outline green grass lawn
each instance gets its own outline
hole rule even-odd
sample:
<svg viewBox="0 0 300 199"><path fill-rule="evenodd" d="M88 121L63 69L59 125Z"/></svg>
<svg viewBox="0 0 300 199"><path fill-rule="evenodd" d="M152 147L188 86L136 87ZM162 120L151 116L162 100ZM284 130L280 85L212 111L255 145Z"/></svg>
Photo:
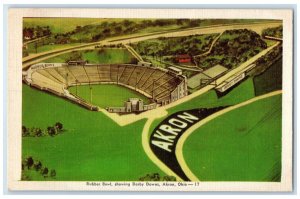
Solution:
<svg viewBox="0 0 300 199"><path fill-rule="evenodd" d="M37 49L37 53L40 53L48 51L56 50L64 48L76 46L81 44L79 43L71 43L69 44L61 44L45 45L38 45ZM35 54L36 52L35 46L34 42L29 44L28 45L28 52L31 54Z"/></svg>
<svg viewBox="0 0 300 199"><path fill-rule="evenodd" d="M263 39L267 44L268 48L269 47L275 44L276 42L277 41L267 39Z"/></svg>
<svg viewBox="0 0 300 199"><path fill-rule="evenodd" d="M227 113L205 124L190 135L184 144L183 149L183 154L188 166L197 177L202 181L280 181L281 169L281 95L271 97L257 101L248 105Z"/></svg>
<svg viewBox="0 0 300 199"><path fill-rule="evenodd" d="M252 78L249 78L243 82L229 93L221 98L218 98L216 93L213 89L203 94L188 101L177 106L171 108L166 111L168 111L168 115L170 115L176 112L184 110L188 110L198 108L202 108L200 107L207 108L221 106L225 106L237 104L252 98L255 97L254 88ZM151 131L165 118L159 118L154 121L151 125Z"/></svg>
<svg viewBox="0 0 300 199"><path fill-rule="evenodd" d="M59 55L55 57L46 60L43 62L50 63L60 62L62 63L66 62L69 60L77 60L82 59L88 61L88 63L103 64L117 64L130 63L134 63L137 61L127 49L107 48L106 49L88 50L75 51Z"/></svg>
<svg viewBox="0 0 300 199"><path fill-rule="evenodd" d="M42 137L22 137L22 157L32 156L35 159L39 160L50 169L56 169L56 180L63 181L68 181L72 180L81 181L134 181L148 173L152 173L157 172L163 175L157 166L153 164L144 152L141 141L141 133L146 120L139 121L125 127L121 127L100 112L95 112L89 111L77 105L63 99L31 88L23 84L22 123L27 127L39 127L44 129L58 121L63 124L66 131L62 134L52 137L48 136ZM46 180L37 175L33 175L32 180Z"/></svg>
<svg viewBox="0 0 300 199"><path fill-rule="evenodd" d="M72 31L78 26L94 25L98 25L104 22L119 22L125 19L115 18L69 18L65 17L58 18L60 17L50 18L51 17L45 18L39 18L37 17L33 18L27 17L23 19L23 26L26 27L46 26L50 26L51 31L54 33L65 33L71 31ZM213 20L204 20L201 25L214 25L218 24L235 23L255 22L272 21L270 20L262 20L252 19L224 20L217 19ZM165 26L161 27L154 27L148 28L151 30L142 30L145 32L156 31L160 31L165 29L180 28L181 26L174 25L170 26L170 25L166 28ZM139 22L143 20L145 19L143 19L133 18L129 20L132 21Z"/></svg>
<svg viewBox="0 0 300 199"><path fill-rule="evenodd" d="M103 108L110 107L117 107L124 106L124 102L128 100L130 98L139 98L143 100L145 105L150 103L150 100L148 98L141 94L128 88L122 86L116 85L91 85L92 89L92 104L96 105ZM77 89L77 95L83 99L89 102L90 102L90 89L89 85L84 85L82 86L78 86ZM76 95L76 86L68 88L70 92Z"/></svg>
<svg viewBox="0 0 300 199"><path fill-rule="evenodd" d="M65 32L73 31L76 27L77 26L82 26L94 24L98 24L108 20L109 19L93 18L24 18L23 21L23 25L24 27L49 26L52 32L55 33L67 33ZM113 20L115 19L111 19L109 20Z"/></svg>
<svg viewBox="0 0 300 199"><path fill-rule="evenodd" d="M134 63L136 60L130 52L126 49L112 49L106 48L108 49L97 50L85 51L85 53L83 55L84 60L88 60L89 63L94 63L113 64L130 63Z"/></svg>

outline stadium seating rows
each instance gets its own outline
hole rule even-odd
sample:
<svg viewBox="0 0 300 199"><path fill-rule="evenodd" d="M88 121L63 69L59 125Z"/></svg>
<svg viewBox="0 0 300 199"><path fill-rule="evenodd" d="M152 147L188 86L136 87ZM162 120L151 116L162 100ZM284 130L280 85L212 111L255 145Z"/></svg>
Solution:
<svg viewBox="0 0 300 199"><path fill-rule="evenodd" d="M63 87L68 87L77 84L84 84L89 83L93 84L106 82L110 82L124 84L146 93L150 96L152 96L159 104L162 99L170 97L171 92L184 80L181 77L169 72L157 68L126 64L118 65L91 65L87 64L83 66L81 65L66 65L61 67L41 69L34 72L32 77L34 84L41 84L46 86L57 92L62 93L63 91Z"/></svg>

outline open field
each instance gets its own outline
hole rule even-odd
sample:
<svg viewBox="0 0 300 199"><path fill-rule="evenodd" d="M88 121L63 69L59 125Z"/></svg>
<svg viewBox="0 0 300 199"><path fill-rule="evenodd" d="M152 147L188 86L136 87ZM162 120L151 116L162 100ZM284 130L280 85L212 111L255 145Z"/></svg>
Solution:
<svg viewBox="0 0 300 199"><path fill-rule="evenodd" d="M280 181L281 161L281 95L277 95L272 97L266 98L229 112L205 124L192 133L187 139L183 146L183 153L187 164L194 174L202 181Z"/></svg>
<svg viewBox="0 0 300 199"><path fill-rule="evenodd" d="M118 125L102 113L89 111L68 101L31 88L27 86L23 85L23 102L22 123L27 127L36 127L45 128L60 120L66 130L63 134L53 137L48 136L42 137L23 137L22 142L22 153L23 157L31 156L39 160L49 168L55 169L57 174L56 180L71 180L86 181L90 180L101 181L125 181L129 180L134 181L148 173L158 172L163 175L157 166L152 163L144 152L141 142L141 133L145 120L140 121L124 127ZM31 180L46 180L38 177Z"/></svg>
<svg viewBox="0 0 300 199"><path fill-rule="evenodd" d="M263 39L263 41L265 41L267 45L267 47L269 47L275 44L276 42L276 41L268 39Z"/></svg>
<svg viewBox="0 0 300 199"><path fill-rule="evenodd" d="M104 18L24 18L23 22L25 27L45 26L49 26L52 32L55 33L63 33L68 32L73 30L78 26L94 25L98 25L104 22L119 22L125 19L121 19L111 18L112 19ZM237 19L227 20L215 19L213 20L206 20L202 22L203 27L204 26L211 25L223 24L238 23L244 23L248 22L249 23L266 21L267 22L272 20L268 20L246 19ZM173 28L177 28L181 27L175 24L171 26L167 28L168 29ZM130 21L140 22L141 21L145 19L130 19ZM166 29L164 25L163 27L154 29L154 31L163 30L161 29ZM150 30L147 28L142 31L146 32L153 31L151 28Z"/></svg>
<svg viewBox="0 0 300 199"><path fill-rule="evenodd" d="M32 43L28 44L28 50L29 54L35 54L37 51L37 53L46 52L48 51L61 49L75 46L80 45L79 43L60 44L46 45L38 45L36 50L35 48L35 43Z"/></svg>
<svg viewBox="0 0 300 199"><path fill-rule="evenodd" d="M220 106L224 106L236 104L245 101L254 97L255 97L253 82L251 78L249 78L243 82L229 93L225 96L221 98L218 98L216 93L213 89L191 100L169 109L167 109L168 113L168 116L176 112L180 111L193 109L202 107L205 108L210 108ZM154 131L152 130L165 118L159 118L161 119L156 119L151 125L150 131Z"/></svg>
<svg viewBox="0 0 300 199"><path fill-rule="evenodd" d="M89 111L69 101L23 85L23 101L22 122L27 128L38 127L45 129L57 122L61 122L64 126L65 131L55 136L29 137L22 137L22 154L23 158L30 156L40 161L50 169L55 169L57 173L56 180L108 181L135 181L149 173L155 173L173 175L156 161L152 151L147 149L149 142L147 137L154 128L164 119L175 112L198 108L205 108L234 105L270 91L281 89L281 75L282 71L278 72L281 65L276 67L271 67L259 76L246 78L232 89L229 93L219 98L213 89L215 85L208 85L194 93L173 103L163 106L151 111L138 114L121 115L108 113L104 110L97 112ZM277 181L280 177L280 155L281 125L281 95L253 103L225 114L200 127L185 143L184 156L192 171L202 180L244 180ZM248 25L235 26L231 24L226 27L210 26L202 30L195 28L186 29L181 32L150 33L159 26L149 27L135 31L136 35L149 28L148 36L126 37L127 31L126 20L121 23L121 29L126 28L121 34L117 34L117 25L112 26L111 21L104 26L99 22L90 22L100 26L88 25L72 34L71 42L78 42L79 37L84 36L96 41L77 46L72 44L50 45L41 46L40 50L45 53L32 54L23 60L23 68L37 62L62 63L72 60L84 60L94 64L106 64L106 67L89 66L95 68L80 67L80 71L69 67L70 73L74 70L76 75L84 80L78 82L90 82L88 68L94 76L94 83L101 76L99 70L104 70L108 80L112 78L112 67L107 64L137 63L137 59L127 50L122 48L94 48L95 45L104 46L121 46L127 44L154 41L149 47L142 46L143 51L152 59L160 59L170 45L164 45L159 38L169 36L176 38L184 36L190 39L183 46L178 46L179 41L172 39L172 49L187 48L202 48L195 35L189 36L193 31L198 34L218 35L228 28L239 29ZM261 36L255 33L244 34L240 37L237 29L235 34L228 33L214 49L207 60L207 68L218 63L225 65L228 61L236 64L226 66L230 68L235 68L216 81L220 83L232 75L247 68L250 64L266 53L271 47L272 42L261 41ZM149 99L132 90L116 85L94 85L76 86L68 88L72 93L93 104L103 108L110 106L123 106L124 101L131 97L142 98L146 104L150 103ZM125 66L120 80L137 84L137 77L135 78L132 68ZM225 43L230 43L229 50L232 56L228 60L224 55L227 48L223 48ZM27 171L33 180L48 180L30 171ZM115 65L118 69L114 78L119 80L119 66ZM139 21L131 27L143 27ZM259 165L266 155L265 164ZM162 63L159 67L165 67L169 63ZM254 29L262 28L265 24L261 24ZM203 37L201 43L210 40ZM168 25L161 25L162 28L168 29ZM116 40L110 39L115 33ZM203 20L203 25L210 20ZM55 68L48 71L54 73ZM172 28L179 25L171 24ZM272 137L271 130L276 136ZM171 58L169 54L164 58ZM145 81L151 82L148 77ZM241 162L240 166L235 164ZM152 18L149 23L153 23Z"/></svg>
<svg viewBox="0 0 300 199"><path fill-rule="evenodd" d="M133 63L137 61L136 60L128 50L124 49L112 49L109 48L105 49L100 49L79 51L75 51L68 53L62 54L58 56L45 60L45 62L50 63L64 63L68 61L69 60L80 60L82 59L88 61L88 63L110 64Z"/></svg>
<svg viewBox="0 0 300 199"><path fill-rule="evenodd" d="M111 107L117 107L124 106L124 102L128 100L130 98L139 98L143 100L145 104L149 104L150 100L146 97L143 95L128 88L122 86L116 85L105 85L101 84L103 85L91 85L92 89L92 104L98 106L102 108ZM90 102L90 87L89 85L85 85L83 86L78 86L77 89L77 96L78 96L88 102ZM76 86L72 87L71 86L68 90L72 93L76 95Z"/></svg>
<svg viewBox="0 0 300 199"><path fill-rule="evenodd" d="M95 25L103 22L109 20L107 19L87 18L24 18L23 23L25 28L26 27L46 26L49 26L52 32L55 33L65 33L71 31L72 31L77 27L75 26ZM110 21L112 20L111 18Z"/></svg>
<svg viewBox="0 0 300 199"><path fill-rule="evenodd" d="M255 31L260 33L264 29L267 27L272 27L277 26L282 23L278 21L271 21L273 22L259 23L254 23L249 26L249 24L235 24L211 27L206 26L198 28L193 28L182 30L176 30L168 32L160 32L149 34L131 34L131 36L126 35L114 37L114 40L105 39L101 41L101 45L117 44L121 43L123 44L127 44L160 37L179 37L196 34L202 34L221 33L225 31L225 30L250 28ZM48 52L44 52L36 54L32 54L23 58L23 64L22 68L24 69L28 68L28 66L62 54L73 51L76 47L76 50L83 50L88 47L95 45L99 45L99 42L94 42L92 43L85 44L74 47L58 49L59 50L53 50Z"/></svg>

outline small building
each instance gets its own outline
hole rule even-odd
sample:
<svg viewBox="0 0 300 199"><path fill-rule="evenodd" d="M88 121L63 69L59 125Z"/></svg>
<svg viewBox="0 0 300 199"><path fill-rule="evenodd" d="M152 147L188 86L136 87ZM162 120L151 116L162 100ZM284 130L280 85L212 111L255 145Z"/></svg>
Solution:
<svg viewBox="0 0 300 199"><path fill-rule="evenodd" d="M30 40L31 38L32 37L26 36L24 36L24 40Z"/></svg>
<svg viewBox="0 0 300 199"><path fill-rule="evenodd" d="M230 77L222 83L218 85L215 89L220 92L224 92L235 85L240 82L246 77L245 72L238 74L236 74Z"/></svg>
<svg viewBox="0 0 300 199"><path fill-rule="evenodd" d="M191 56L187 54L182 54L184 55L177 55L176 57L176 61L179 63L190 63L192 61L192 57Z"/></svg>
<svg viewBox="0 0 300 199"><path fill-rule="evenodd" d="M203 70L203 74L211 78L214 78L225 73L228 69L225 67L219 64L216 65L204 71Z"/></svg>
<svg viewBox="0 0 300 199"><path fill-rule="evenodd" d="M67 64L70 65L76 65L74 66L80 65L84 65L88 62L83 60L73 61L71 60L70 62L69 60Z"/></svg>
<svg viewBox="0 0 300 199"><path fill-rule="evenodd" d="M128 100L124 102L124 107L108 107L105 109L109 112L116 113L137 113L149 110L154 109L158 106L156 105L158 104L154 103L146 105L144 105L144 103L142 99L136 98L129 98Z"/></svg>
<svg viewBox="0 0 300 199"><path fill-rule="evenodd" d="M188 87L191 89L195 89L198 87L200 87L207 84L220 76L222 76L222 74L225 74L228 70L227 68L223 66L218 64L219 65L216 65L193 76L188 79Z"/></svg>
<svg viewBox="0 0 300 199"><path fill-rule="evenodd" d="M168 67L168 70L178 75L182 75L182 70L178 68L171 66L172 67Z"/></svg>
<svg viewBox="0 0 300 199"><path fill-rule="evenodd" d="M126 112L138 112L143 111L143 100L142 100L138 98L129 98L128 101L127 101L124 103Z"/></svg>

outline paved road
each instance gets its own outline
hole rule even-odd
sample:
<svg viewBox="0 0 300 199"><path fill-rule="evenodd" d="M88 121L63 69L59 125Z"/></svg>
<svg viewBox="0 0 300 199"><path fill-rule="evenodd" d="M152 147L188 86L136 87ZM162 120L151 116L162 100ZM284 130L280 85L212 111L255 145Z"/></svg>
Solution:
<svg viewBox="0 0 300 199"><path fill-rule="evenodd" d="M182 179L186 181L190 180L182 169L178 161L175 153L177 144L181 136L185 134L188 130L190 128L198 123L207 117L227 107L215 107L213 108L199 108L187 110L179 111L172 114L162 120L155 128L150 136L149 144L152 151L156 156L162 162L167 166ZM176 129L176 134L172 130L171 134L168 130L170 127ZM188 120L184 119L183 116L188 116L189 118ZM178 121L175 123L169 122L173 120ZM179 126L178 124L182 124Z"/></svg>
<svg viewBox="0 0 300 199"><path fill-rule="evenodd" d="M181 168L184 172L187 177L192 181L200 181L198 177L195 176L188 166L184 159L183 152L183 146L187 138L196 130L208 122L226 113L236 109L240 108L256 101L260 100L277 95L282 94L282 93L281 89L280 91L276 91L260 96L251 99L247 101L241 103L222 110L207 117L202 120L194 125L186 131L184 133L179 139L177 143L175 151L176 157L177 160Z"/></svg>
<svg viewBox="0 0 300 199"><path fill-rule="evenodd" d="M206 55L210 53L214 45L221 36L223 33L222 31L213 41L210 46L209 50L208 51L198 55L194 56L194 58L199 57L205 56Z"/></svg>
<svg viewBox="0 0 300 199"><path fill-rule="evenodd" d="M205 27L192 29L175 31L176 32L161 33L149 35L130 38L126 38L126 36L112 38L104 40L103 41L80 45L72 47L67 47L62 49L58 49L41 53L30 55L22 59L23 63L22 69L26 69L31 65L56 56L75 50L79 50L94 49L94 45L101 45L118 44L120 43L125 44L137 42L145 40L152 39L160 37L171 37L186 36L196 34L204 34L221 33L226 30L235 29L241 29L245 28L250 29L259 33L261 33L263 29L267 28L274 27L281 25L281 22L268 22L266 23L240 24L238 25L222 25L210 27ZM113 40L119 39L117 42Z"/></svg>
<svg viewBox="0 0 300 199"><path fill-rule="evenodd" d="M23 44L29 44L34 42L37 41L41 40L50 36L44 36L42 37L41 37L31 40L23 42Z"/></svg>
<svg viewBox="0 0 300 199"><path fill-rule="evenodd" d="M215 85L207 85L197 91L174 102L164 106L154 109L155 115L150 111L145 112L144 115L140 115L140 117L149 118L147 121L142 133L142 142L145 152L152 161L162 170L167 174L175 176L177 179L182 180L179 176L168 167L159 159L156 156L151 149L149 143L149 139L150 127L153 121L157 118L163 117L166 113L168 109L193 99L194 98L199 96L216 87ZM255 56L250 59L221 77L216 80L218 86L220 84L232 76L247 70L248 67L258 59L263 56L275 47L279 45L280 42L279 42L270 47L262 51ZM184 167L183 169L188 178L192 181L196 179L194 175L188 175L189 173L188 167ZM128 115L126 119L128 121L134 121L134 118ZM182 159L178 160L180 165L183 166ZM116 120L122 123L121 117ZM179 153L178 151L175 153ZM268 94L271 95L273 94Z"/></svg>

